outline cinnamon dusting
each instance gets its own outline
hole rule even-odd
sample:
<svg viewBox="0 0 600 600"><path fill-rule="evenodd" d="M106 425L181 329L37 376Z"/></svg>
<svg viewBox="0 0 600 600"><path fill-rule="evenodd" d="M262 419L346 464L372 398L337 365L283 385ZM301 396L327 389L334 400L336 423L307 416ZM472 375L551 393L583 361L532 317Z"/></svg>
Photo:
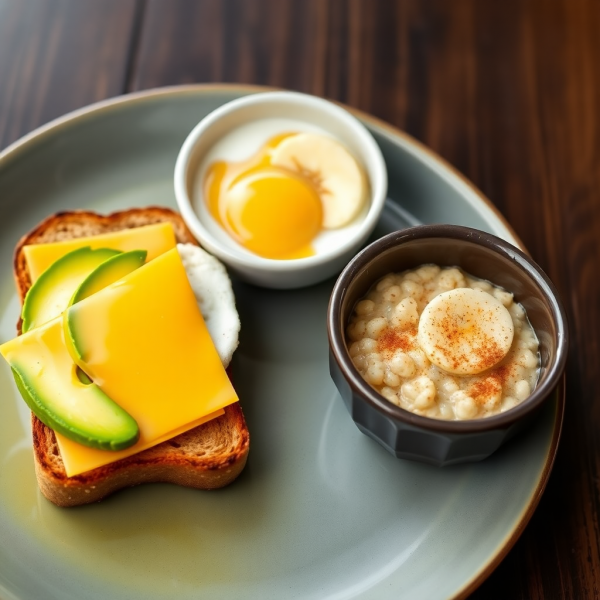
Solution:
<svg viewBox="0 0 600 600"><path fill-rule="evenodd" d="M478 371L483 371L497 364L506 354L494 339L483 331L475 324L465 328L462 319L448 312L439 322L439 327L443 333L445 343L444 346L437 344L435 346L436 350L445 357L453 369L458 369L461 364L469 361L469 357L463 353L458 354L466 336L470 337L473 341L471 350L476 359L476 367ZM432 320L433 326L438 326L437 320ZM486 320L479 315L479 320ZM478 313L484 312L479 308Z"/></svg>
<svg viewBox="0 0 600 600"><path fill-rule="evenodd" d="M415 347L415 339L418 331L414 328L408 330L402 331L395 329L397 328L387 327L378 339L378 351L381 353L387 353L391 354L397 350L401 350L407 352Z"/></svg>

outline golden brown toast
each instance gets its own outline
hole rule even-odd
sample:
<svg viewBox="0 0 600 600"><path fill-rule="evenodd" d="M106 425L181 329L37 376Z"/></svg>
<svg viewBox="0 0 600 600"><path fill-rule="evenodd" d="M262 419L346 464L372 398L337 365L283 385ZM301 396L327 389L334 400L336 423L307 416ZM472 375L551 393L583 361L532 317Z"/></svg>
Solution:
<svg viewBox="0 0 600 600"><path fill-rule="evenodd" d="M202 489L212 489L222 487L233 481L241 472L245 465L249 449L249 434L240 405L236 403L225 408L225 414L145 451L74 477L67 477L54 432L32 414L33 447L37 480L42 493L56 505L66 507L95 502L120 489L144 483L165 482ZM178 243L196 243L178 213L160 206L118 212L105 216L86 211L59 213L49 217L19 241L14 254L14 275L19 296L22 304L31 282L22 248L26 245L53 242L141 226L168 220L173 224ZM19 320L17 333L21 334L21 320Z"/></svg>

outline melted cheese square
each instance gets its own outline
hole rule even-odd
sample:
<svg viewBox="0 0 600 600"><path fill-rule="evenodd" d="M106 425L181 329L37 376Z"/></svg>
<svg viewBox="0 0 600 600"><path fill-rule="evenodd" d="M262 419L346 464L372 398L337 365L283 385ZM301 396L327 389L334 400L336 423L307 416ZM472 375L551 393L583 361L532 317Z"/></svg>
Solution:
<svg viewBox="0 0 600 600"><path fill-rule="evenodd" d="M70 308L66 314L77 352L71 352L75 361L107 395L128 412L139 423L140 439L136 445L118 453L87 448L58 435L58 442L68 475L72 476L133 454L185 431L223 412L223 408L238 399L213 344L197 304L178 253L174 248L115 283Z"/></svg>
<svg viewBox="0 0 600 600"><path fill-rule="evenodd" d="M76 238L54 243L27 245L23 249L32 283L54 262L71 251L88 246L93 249L104 248L110 248L125 252L133 250L147 250L147 262L176 246L176 240L173 226L167 222L155 224L87 237Z"/></svg>

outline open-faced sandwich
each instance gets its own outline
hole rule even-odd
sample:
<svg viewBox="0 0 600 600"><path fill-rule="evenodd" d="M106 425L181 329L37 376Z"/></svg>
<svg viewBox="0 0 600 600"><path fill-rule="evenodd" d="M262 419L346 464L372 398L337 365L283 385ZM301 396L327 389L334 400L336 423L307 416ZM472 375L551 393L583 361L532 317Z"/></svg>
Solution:
<svg viewBox="0 0 600 600"><path fill-rule="evenodd" d="M161 207L127 210L106 216L84 211L54 214L21 239L15 250L14 274L23 309L18 326L18 337L0 346L0 351L10 365L20 392L32 411L33 446L38 484L43 494L58 506L73 506L97 501L120 488L151 482L168 482L201 489L219 488L232 482L244 468L249 448L249 435L238 399L226 371L238 342L239 320L229 279L223 265L199 248L177 213Z"/></svg>

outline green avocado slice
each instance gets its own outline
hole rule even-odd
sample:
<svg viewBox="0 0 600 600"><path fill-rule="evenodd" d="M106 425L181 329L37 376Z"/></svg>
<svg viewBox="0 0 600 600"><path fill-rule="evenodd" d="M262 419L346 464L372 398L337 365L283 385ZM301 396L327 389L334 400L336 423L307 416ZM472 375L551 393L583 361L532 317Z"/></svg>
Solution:
<svg viewBox="0 0 600 600"><path fill-rule="evenodd" d="M69 307L112 284L144 264L147 252L143 250L135 250L115 256L99 266L82 282L69 303ZM68 348L74 357L81 359L80 353L70 318L70 311L66 311L63 316L63 324L65 340ZM82 368L80 373L85 373Z"/></svg>
<svg viewBox="0 0 600 600"><path fill-rule="evenodd" d="M78 302L84 299L117 281L143 265L146 259L147 251L143 250L135 250L133 251L125 252L112 257L102 263L83 280L75 291L69 303L69 306Z"/></svg>
<svg viewBox="0 0 600 600"><path fill-rule="evenodd" d="M92 250L89 246L74 250L56 261L40 275L29 290L24 301L22 312L22 332L26 332L47 322L61 314L67 307L74 293L85 279L100 265L107 260L121 254L121 251L105 248Z"/></svg>
<svg viewBox="0 0 600 600"><path fill-rule="evenodd" d="M135 420L111 399L94 383L87 383L77 373L77 369L64 343L61 320L56 320L29 333L20 340L19 348L5 355L10 365L18 388L24 400L40 420L55 431L83 445L104 450L121 450L135 444L139 437L139 429Z"/></svg>
<svg viewBox="0 0 600 600"><path fill-rule="evenodd" d="M42 323L62 313L69 306L108 286L144 264L147 254L144 249L124 253L107 249L92 251L87 247L73 251L54 263L36 282L45 279L30 299L28 312L23 311L23 320L27 316L30 331L28 336L35 336L37 343L30 345L24 343L22 348L6 357L10 364L18 388L24 400L40 420L55 431L72 440L87 446L104 450L121 450L135 444L139 437L139 429L136 421L110 398L74 363L65 343L62 319L41 327ZM44 300L52 302L52 311L43 305Z"/></svg>

